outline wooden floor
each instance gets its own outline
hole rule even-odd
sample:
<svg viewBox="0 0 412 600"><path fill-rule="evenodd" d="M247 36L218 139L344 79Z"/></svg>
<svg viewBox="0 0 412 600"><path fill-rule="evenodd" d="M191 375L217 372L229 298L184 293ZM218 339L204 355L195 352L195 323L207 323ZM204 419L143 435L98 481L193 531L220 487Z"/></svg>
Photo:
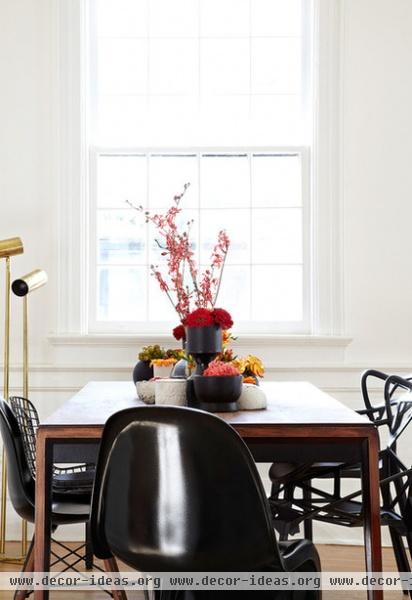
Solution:
<svg viewBox="0 0 412 600"><path fill-rule="evenodd" d="M321 559L323 571L358 571L363 569L363 548L351 546L317 545ZM50 598L57 600L68 600L72 598L76 600L84 600L87 598L91 600L106 600L110 596L101 592L71 592L56 592L50 593ZM325 591L323 594L323 600L366 600L366 593L349 591L345 592ZM397 572L396 566L391 549L385 548L383 552L383 570L389 572ZM395 600L408 599L400 592L386 592L384 596L386 600ZM0 563L0 571L19 571L18 565L3 562L5 563ZM128 592L127 596L129 600L143 600L143 594L138 592ZM0 600L11 600L13 596L13 592L0 591ZM8 551L10 554L18 552L19 544L8 543ZM123 567L119 565L120 570Z"/></svg>

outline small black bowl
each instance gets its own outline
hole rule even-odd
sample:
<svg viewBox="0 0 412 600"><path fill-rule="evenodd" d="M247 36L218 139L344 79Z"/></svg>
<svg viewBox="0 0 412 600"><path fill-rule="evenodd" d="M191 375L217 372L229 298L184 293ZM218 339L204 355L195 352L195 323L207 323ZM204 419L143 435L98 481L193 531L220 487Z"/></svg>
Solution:
<svg viewBox="0 0 412 600"><path fill-rule="evenodd" d="M201 409L211 412L234 412L238 410L238 406L237 401L242 393L242 383L243 379L241 375L233 376L197 376L193 378L193 382L195 395Z"/></svg>
<svg viewBox="0 0 412 600"><path fill-rule="evenodd" d="M139 360L139 361L135 366L133 370L133 375L132 375L134 383L144 380L149 380L153 378L154 374L153 369L150 365L150 361Z"/></svg>

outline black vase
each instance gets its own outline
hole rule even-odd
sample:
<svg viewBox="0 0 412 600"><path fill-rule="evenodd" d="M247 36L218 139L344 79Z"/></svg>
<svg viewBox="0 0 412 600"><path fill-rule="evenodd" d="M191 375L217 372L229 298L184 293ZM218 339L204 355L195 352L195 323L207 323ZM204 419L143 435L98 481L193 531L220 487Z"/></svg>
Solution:
<svg viewBox="0 0 412 600"><path fill-rule="evenodd" d="M220 327L216 325L205 327L186 327L186 350L188 354L192 355L197 365L196 374L201 375L209 363L214 359L216 355L222 351L222 331Z"/></svg>
<svg viewBox="0 0 412 600"><path fill-rule="evenodd" d="M139 381L144 381L152 379L154 375L153 369L150 365L150 361L146 361L140 360L135 366L133 370L133 380L135 384Z"/></svg>
<svg viewBox="0 0 412 600"><path fill-rule="evenodd" d="M241 395L243 379L241 375L235 375L233 376L196 376L193 380L194 390L199 408L211 412L232 412L238 410L238 406L237 401Z"/></svg>

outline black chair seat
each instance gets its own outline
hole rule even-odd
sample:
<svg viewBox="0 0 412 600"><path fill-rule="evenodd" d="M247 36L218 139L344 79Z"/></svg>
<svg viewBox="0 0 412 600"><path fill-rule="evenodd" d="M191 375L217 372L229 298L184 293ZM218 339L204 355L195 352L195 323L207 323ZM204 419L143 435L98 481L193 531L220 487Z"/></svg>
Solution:
<svg viewBox="0 0 412 600"><path fill-rule="evenodd" d="M334 477L333 476L335 470L339 478L348 479L359 479L361 476L361 470L359 464L345 466L341 463L331 462L327 462L305 463L301 464L295 463L280 462L271 464L269 472L269 477L272 483L286 483L291 482L295 479L297 475L303 474L303 470L306 479L322 479ZM379 462L379 469L383 470L382 459Z"/></svg>
<svg viewBox="0 0 412 600"><path fill-rule="evenodd" d="M65 502L53 501L52 504L52 521L53 525L74 524L74 523L85 522L89 519L90 507L87 503L75 502L66 501Z"/></svg>
<svg viewBox="0 0 412 600"><path fill-rule="evenodd" d="M73 494L84 493L88 493L90 499L93 486L95 474L95 468L91 468L87 470L76 472L55 472L53 476L53 489L60 493Z"/></svg>

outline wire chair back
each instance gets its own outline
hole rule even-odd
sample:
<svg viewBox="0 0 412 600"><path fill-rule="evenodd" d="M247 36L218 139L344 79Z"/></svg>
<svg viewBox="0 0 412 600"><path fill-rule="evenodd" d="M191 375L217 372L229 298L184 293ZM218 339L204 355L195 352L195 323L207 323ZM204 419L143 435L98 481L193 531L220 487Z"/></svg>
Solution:
<svg viewBox="0 0 412 600"><path fill-rule="evenodd" d="M39 416L37 411L33 404L26 398L17 396L13 396L9 399L11 408L15 416L22 436L23 446L26 458L32 476L35 480L36 474L36 435L39 424Z"/></svg>

